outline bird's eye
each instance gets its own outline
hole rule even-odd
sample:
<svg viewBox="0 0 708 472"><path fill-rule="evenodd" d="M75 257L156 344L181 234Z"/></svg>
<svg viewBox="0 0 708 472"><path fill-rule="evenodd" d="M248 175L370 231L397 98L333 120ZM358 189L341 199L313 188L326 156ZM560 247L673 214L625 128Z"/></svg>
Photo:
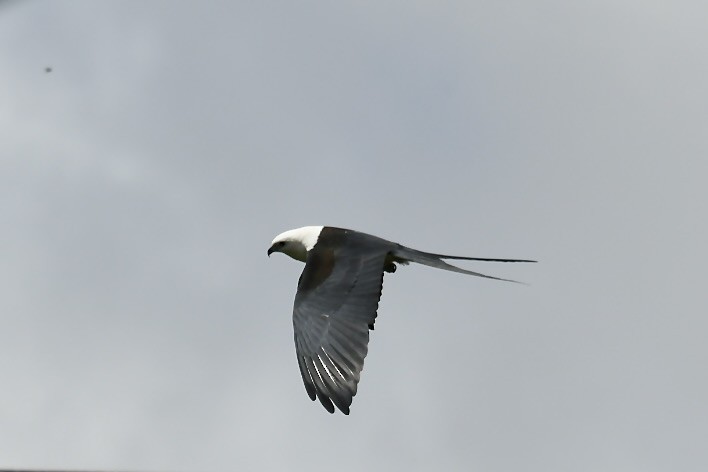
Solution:
<svg viewBox="0 0 708 472"><path fill-rule="evenodd" d="M285 246L286 243L283 241L282 241L278 243L278 246L281 247Z"/></svg>

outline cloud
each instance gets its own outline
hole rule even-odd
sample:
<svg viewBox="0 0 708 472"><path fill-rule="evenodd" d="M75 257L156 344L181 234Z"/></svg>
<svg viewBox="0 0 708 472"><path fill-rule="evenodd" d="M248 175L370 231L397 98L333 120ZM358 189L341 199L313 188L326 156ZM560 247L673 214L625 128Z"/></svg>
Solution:
<svg viewBox="0 0 708 472"><path fill-rule="evenodd" d="M706 306L701 289L705 238L706 62L705 7L699 4L624 1L576 4L428 2L142 4L54 2L15 2L0 15L0 213L3 217L0 316L0 398L5 467L126 469L343 468L478 468L488 470L657 470L703 470L707 383L700 374ZM274 234L306 223L353 227L426 250L474 256L539 258L536 267L483 267L490 273L530 282L530 288L475 280L411 266L386 278L377 326L351 417L329 416L306 398L294 360L290 314L299 265L264 254Z"/></svg>

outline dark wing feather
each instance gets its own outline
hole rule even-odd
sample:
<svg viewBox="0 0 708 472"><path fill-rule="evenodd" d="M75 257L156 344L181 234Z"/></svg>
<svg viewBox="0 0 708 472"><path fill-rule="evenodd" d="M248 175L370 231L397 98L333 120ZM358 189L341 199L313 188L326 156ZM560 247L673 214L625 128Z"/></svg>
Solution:
<svg viewBox="0 0 708 472"><path fill-rule="evenodd" d="M308 394L313 401L317 398L330 413L334 412L334 405L346 415L357 391L357 386L368 349L369 327L374 323L382 288L384 263L387 255L393 247L393 243L360 233L332 228L324 228L329 234L321 234L317 245L309 252L305 267L299 281L293 314L294 334L298 364Z"/></svg>

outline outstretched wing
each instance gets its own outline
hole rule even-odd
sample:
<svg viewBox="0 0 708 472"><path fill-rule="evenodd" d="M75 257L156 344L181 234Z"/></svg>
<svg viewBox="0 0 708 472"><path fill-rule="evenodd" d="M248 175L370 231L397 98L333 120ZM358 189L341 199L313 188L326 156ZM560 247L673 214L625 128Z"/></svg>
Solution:
<svg viewBox="0 0 708 472"><path fill-rule="evenodd" d="M385 259L392 246L389 242L357 232L332 228L324 228L329 232L324 239L322 233L316 246L309 251L305 267L299 281L293 312L294 334L298 364L307 393L313 401L317 398L330 413L334 413L334 405L347 415L358 383L368 349L369 329L373 327L381 294Z"/></svg>

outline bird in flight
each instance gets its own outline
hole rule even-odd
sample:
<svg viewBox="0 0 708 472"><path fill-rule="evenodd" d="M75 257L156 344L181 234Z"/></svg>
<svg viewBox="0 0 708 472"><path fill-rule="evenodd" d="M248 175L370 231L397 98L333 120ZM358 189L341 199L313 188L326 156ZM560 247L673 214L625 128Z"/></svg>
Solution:
<svg viewBox="0 0 708 472"><path fill-rule="evenodd" d="M306 264L299 280L293 308L294 337L298 364L306 390L311 400L318 399L327 411L334 413L336 407L347 416L356 391L368 349L369 330L373 330L382 289L384 272L392 273L396 271L396 264L404 265L413 262L445 270L497 280L516 282L460 268L447 263L443 259L501 262L537 262L531 260L482 258L439 255L416 250L375 236L352 230L325 226L308 226L284 232L275 237L267 253L281 252Z"/></svg>

